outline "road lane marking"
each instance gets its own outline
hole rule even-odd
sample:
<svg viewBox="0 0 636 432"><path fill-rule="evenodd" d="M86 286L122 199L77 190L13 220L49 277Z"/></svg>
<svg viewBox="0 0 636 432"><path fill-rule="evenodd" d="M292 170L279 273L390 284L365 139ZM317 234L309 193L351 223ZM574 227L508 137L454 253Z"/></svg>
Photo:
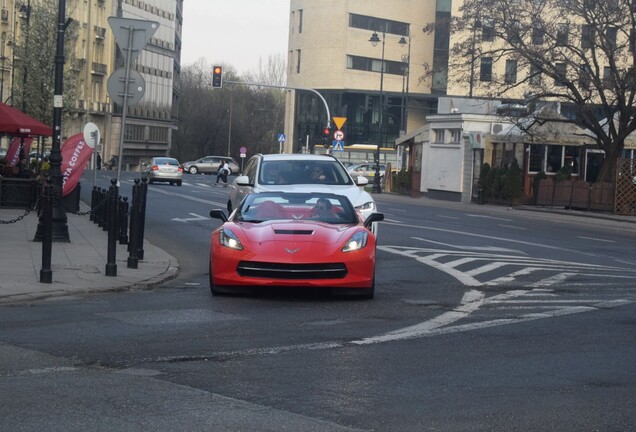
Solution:
<svg viewBox="0 0 636 432"><path fill-rule="evenodd" d="M494 217L492 216L481 215L473 214L466 214L466 216L477 218L482 218L486 219L499 220L503 221L512 222L512 219Z"/></svg>
<svg viewBox="0 0 636 432"><path fill-rule="evenodd" d="M590 237L580 236L576 236L579 238L583 239L596 241L600 242L615 243L617 243L616 242L612 240L604 239Z"/></svg>

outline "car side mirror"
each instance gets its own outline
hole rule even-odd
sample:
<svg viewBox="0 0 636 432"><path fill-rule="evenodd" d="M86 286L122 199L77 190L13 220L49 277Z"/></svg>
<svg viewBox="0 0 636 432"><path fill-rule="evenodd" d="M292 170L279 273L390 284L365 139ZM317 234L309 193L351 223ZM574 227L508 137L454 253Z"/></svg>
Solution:
<svg viewBox="0 0 636 432"><path fill-rule="evenodd" d="M358 176L355 178L355 182L357 186L366 186L369 182L367 178L363 176Z"/></svg>
<svg viewBox="0 0 636 432"><path fill-rule="evenodd" d="M368 216L366 220L364 222L364 227L368 229L374 221L375 222L380 222L384 220L384 214L380 213L372 213L372 214Z"/></svg>
<svg viewBox="0 0 636 432"><path fill-rule="evenodd" d="M224 211L219 209L213 209L215 210L211 210L209 214L211 218L215 219L219 219L223 222L227 222L228 218Z"/></svg>
<svg viewBox="0 0 636 432"><path fill-rule="evenodd" d="M241 175L243 176L239 176L236 178L236 182L238 186L253 186L249 181L249 177L247 176Z"/></svg>

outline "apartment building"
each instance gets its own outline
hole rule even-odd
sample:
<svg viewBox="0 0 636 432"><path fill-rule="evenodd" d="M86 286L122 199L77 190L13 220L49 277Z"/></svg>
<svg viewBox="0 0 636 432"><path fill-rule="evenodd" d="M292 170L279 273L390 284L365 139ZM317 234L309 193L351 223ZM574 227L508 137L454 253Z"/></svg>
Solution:
<svg viewBox="0 0 636 432"><path fill-rule="evenodd" d="M435 37L422 32L423 26L436 20L436 1L402 0L390 2L375 0L360 1L346 0L291 0L287 77L289 86L297 88L311 88L320 92L326 100L332 116L347 117L344 128L346 144L379 144L383 147L393 147L394 140L407 130L424 121L425 115L435 111L436 99L432 94L429 82L417 79L424 74L424 64L433 64L435 53ZM307 144L320 144L321 132L325 125L326 115L322 102L310 92L302 90L288 91L286 106L286 151L298 152ZM382 110L381 96L385 99Z"/></svg>
<svg viewBox="0 0 636 432"><path fill-rule="evenodd" d="M102 139L98 149L105 161L119 154L122 113L122 107L113 103L107 89L108 78L116 69L124 66L124 61L108 23L108 18L114 16L159 22L158 30L132 66L145 80L145 95L139 103L128 107L123 146L122 167L128 170L139 170L142 163L154 156L168 154L172 144L172 131L177 127L178 111L181 41L182 11L183 0L66 0L66 15L73 20L72 25L77 37L74 51L65 53L65 68L77 78L72 89L65 83L65 106L71 114L64 117L62 127L63 138L82 132L85 124L91 121L99 127ZM2 6L0 20L0 95L3 101L21 109L23 103L17 95L19 88L33 71L24 71L19 52L14 49L17 41L28 47L29 28L33 25L31 13L34 8L42 5L42 0L0 0ZM75 97L66 97L71 92Z"/></svg>

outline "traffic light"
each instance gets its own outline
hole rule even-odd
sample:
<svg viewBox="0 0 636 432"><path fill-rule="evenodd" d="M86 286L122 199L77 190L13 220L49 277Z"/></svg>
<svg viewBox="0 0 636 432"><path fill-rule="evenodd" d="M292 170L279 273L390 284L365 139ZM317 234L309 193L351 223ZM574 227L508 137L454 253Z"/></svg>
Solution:
<svg viewBox="0 0 636 432"><path fill-rule="evenodd" d="M331 144L331 128L327 127L323 128L322 140L323 145L325 148L329 148Z"/></svg>
<svg viewBox="0 0 636 432"><path fill-rule="evenodd" d="M223 70L222 66L214 66L213 68L212 87L219 88L223 87L222 86L222 78Z"/></svg>

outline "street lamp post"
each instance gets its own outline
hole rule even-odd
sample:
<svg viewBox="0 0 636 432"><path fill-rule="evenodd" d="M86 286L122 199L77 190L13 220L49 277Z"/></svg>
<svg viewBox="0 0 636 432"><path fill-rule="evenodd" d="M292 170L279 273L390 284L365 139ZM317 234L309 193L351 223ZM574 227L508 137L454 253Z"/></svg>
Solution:
<svg viewBox="0 0 636 432"><path fill-rule="evenodd" d="M375 170L374 181L372 191L375 193L381 193L382 191L380 180L380 149L383 139L383 124L384 102L384 93L383 86L385 63L384 65L385 55L385 45L386 35L384 29L382 32L382 37L381 41L377 32L373 33L369 40L374 47L380 42L382 42L382 44L380 74L380 100L379 123L378 121L379 129L379 140L377 143L375 153Z"/></svg>
<svg viewBox="0 0 636 432"><path fill-rule="evenodd" d="M6 59L5 55L6 33L2 32L0 40L0 62L1 60L0 71L1 75L0 80L0 102L4 101L3 97L5 84L4 74L5 70L4 71L5 65L5 59Z"/></svg>
<svg viewBox="0 0 636 432"><path fill-rule="evenodd" d="M26 28L25 35L25 58L23 61L23 74L22 79L23 83L22 96L21 107L23 112L26 112L27 94L28 65L28 57L29 37L30 23L31 9L30 0L27 0L27 4L21 3L20 12L24 14Z"/></svg>
<svg viewBox="0 0 636 432"><path fill-rule="evenodd" d="M63 105L63 77L65 57L64 56L64 47L65 31L71 20L65 22L65 12L66 0L58 0L58 14L54 82L53 137L50 158L50 173L53 183L54 204L53 213L52 240L55 242L70 242L66 213L62 201L62 196L63 176L61 170L61 164L62 160L61 149L62 113ZM36 241L43 239L44 225L44 221L40 218L35 237Z"/></svg>
<svg viewBox="0 0 636 432"><path fill-rule="evenodd" d="M402 105L402 125L401 129L405 135L407 131L408 121L408 105L409 89L410 67L411 43L410 27L408 33L408 42L404 35L401 38L398 43L403 47L408 43L408 49L407 54L402 56L402 59L405 64L404 74L403 79L403 89L404 91L404 80L406 80L406 88L404 93L403 91Z"/></svg>

